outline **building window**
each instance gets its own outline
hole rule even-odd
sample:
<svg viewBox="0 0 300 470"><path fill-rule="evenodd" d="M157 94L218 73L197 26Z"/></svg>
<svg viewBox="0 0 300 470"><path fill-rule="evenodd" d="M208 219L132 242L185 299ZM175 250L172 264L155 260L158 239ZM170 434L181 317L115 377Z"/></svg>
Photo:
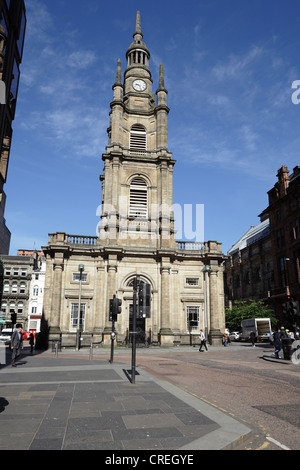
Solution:
<svg viewBox="0 0 300 470"><path fill-rule="evenodd" d="M34 297L38 296L39 292L39 287L38 286L34 286L33 289L33 296L36 296Z"/></svg>
<svg viewBox="0 0 300 470"><path fill-rule="evenodd" d="M14 268L13 270L13 274L14 276L18 276L19 274L19 272L18 268Z"/></svg>
<svg viewBox="0 0 300 470"><path fill-rule="evenodd" d="M10 305L9 309L10 313L15 313L15 302L11 302Z"/></svg>
<svg viewBox="0 0 300 470"><path fill-rule="evenodd" d="M23 312L23 302L19 302L18 305L18 314L22 314Z"/></svg>
<svg viewBox="0 0 300 470"><path fill-rule="evenodd" d="M129 213L129 217L136 218L144 218L142 219L148 218L148 194L147 185L145 181L141 178L137 178L132 179L130 186L130 190Z"/></svg>
<svg viewBox="0 0 300 470"><path fill-rule="evenodd" d="M1 311L2 313L6 313L7 306L7 302L2 302L1 309Z"/></svg>
<svg viewBox="0 0 300 470"><path fill-rule="evenodd" d="M198 286L199 284L199 278L186 278L186 285L189 286Z"/></svg>
<svg viewBox="0 0 300 470"><path fill-rule="evenodd" d="M286 270L286 259L287 258L283 257L278 260L279 278L281 287L285 287L287 285Z"/></svg>
<svg viewBox="0 0 300 470"><path fill-rule="evenodd" d="M192 329L198 329L200 325L199 324L199 306L187 306L187 330L189 331Z"/></svg>
<svg viewBox="0 0 300 470"><path fill-rule="evenodd" d="M282 228L276 232L277 244L277 248L283 248L285 246L285 242L284 229Z"/></svg>
<svg viewBox="0 0 300 470"><path fill-rule="evenodd" d="M22 268L21 275L23 276L27 276L27 269L26 268Z"/></svg>
<svg viewBox="0 0 300 470"><path fill-rule="evenodd" d="M130 150L136 153L140 154L144 154L147 149L147 140L145 127L139 124L134 124L136 125L133 125L130 131L130 141L129 146Z"/></svg>
<svg viewBox="0 0 300 470"><path fill-rule="evenodd" d="M11 289L12 294L16 294L17 293L17 289L18 287L17 282L13 282L12 287L12 291Z"/></svg>
<svg viewBox="0 0 300 470"><path fill-rule="evenodd" d="M10 276L11 274L11 267L7 267L5 270L5 274L6 276Z"/></svg>
<svg viewBox="0 0 300 470"><path fill-rule="evenodd" d="M32 307L31 312L31 314L36 314L37 312L37 307Z"/></svg>
<svg viewBox="0 0 300 470"><path fill-rule="evenodd" d="M3 289L3 293L9 293L9 282L5 282L4 285Z"/></svg>
<svg viewBox="0 0 300 470"><path fill-rule="evenodd" d="M20 285L20 294L25 294L25 289L26 287L24 282L21 282Z"/></svg>
<svg viewBox="0 0 300 470"><path fill-rule="evenodd" d="M85 304L81 303L80 308L80 321L78 318L78 313L79 309L78 307L78 303L72 303L71 308L71 329L75 329L79 328L80 325L82 331L83 329L84 331L85 315Z"/></svg>

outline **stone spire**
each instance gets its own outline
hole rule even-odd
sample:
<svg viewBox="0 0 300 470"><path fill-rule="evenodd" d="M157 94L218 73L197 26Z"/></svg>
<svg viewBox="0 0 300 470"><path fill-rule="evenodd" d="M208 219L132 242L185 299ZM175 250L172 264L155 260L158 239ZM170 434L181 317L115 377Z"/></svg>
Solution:
<svg viewBox="0 0 300 470"><path fill-rule="evenodd" d="M129 47L126 53L127 63L127 67L140 67L149 68L149 64L150 54L147 47L143 41L143 35L141 29L141 24L140 13L141 12L137 11L136 18L136 24L135 31L133 35L134 40Z"/></svg>
<svg viewBox="0 0 300 470"><path fill-rule="evenodd" d="M119 58L117 62L117 66L116 79L114 86L122 86L121 69L121 59Z"/></svg>
<svg viewBox="0 0 300 470"><path fill-rule="evenodd" d="M165 89L164 82L164 73L163 64L160 64L159 73L159 86L157 90L157 94L159 91L163 91L167 93L167 90Z"/></svg>
<svg viewBox="0 0 300 470"><path fill-rule="evenodd" d="M141 29L141 26L140 11L137 11L136 18L136 27L135 32L133 36L134 39L140 40L144 37L143 36ZM138 38L134 37L138 35L139 36Z"/></svg>

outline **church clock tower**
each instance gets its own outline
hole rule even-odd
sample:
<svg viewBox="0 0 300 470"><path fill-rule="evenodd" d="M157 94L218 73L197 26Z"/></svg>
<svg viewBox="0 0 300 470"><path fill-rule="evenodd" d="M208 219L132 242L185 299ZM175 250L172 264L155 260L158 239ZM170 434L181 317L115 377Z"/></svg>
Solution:
<svg viewBox="0 0 300 470"><path fill-rule="evenodd" d="M167 91L164 85L164 74L162 64L159 71L159 84L155 95L152 89L153 83L149 66L150 54L143 40L140 18L140 12L137 12L135 29L133 40L126 53L127 61L123 84L121 78L121 60L118 58L116 80L113 86L113 99L110 106L110 125L108 129L108 145L102 157L104 162L104 173L100 178L102 182L102 204L101 225L99 233L99 243L105 245L138 246L156 248L175 248L173 209L173 167L175 163L168 149L168 120Z"/></svg>
<svg viewBox="0 0 300 470"><path fill-rule="evenodd" d="M173 170L175 162L168 148L168 120L167 91L165 87L163 65L159 69L159 82L155 92L149 66L150 54L143 40L139 11L137 13L135 30L132 42L126 52L126 67L122 78L121 59L117 61L116 79L112 87L113 95L110 107L108 133L108 143L102 157L104 168L101 176L102 188L101 222L96 236L72 235L60 232L49 234L49 244L43 248L47 263L44 300L44 313L50 341L59 339L63 347L78 345L90 347L91 343L111 344L110 300L115 296L122 301L122 311L117 320L115 328L118 344L130 345L132 331L133 285L136 279L151 286L151 315L137 319L138 343L171 346L198 341L200 328L206 332L212 344L220 344L225 326L223 268L224 256L221 250L221 244L215 241L176 241L173 214Z"/></svg>

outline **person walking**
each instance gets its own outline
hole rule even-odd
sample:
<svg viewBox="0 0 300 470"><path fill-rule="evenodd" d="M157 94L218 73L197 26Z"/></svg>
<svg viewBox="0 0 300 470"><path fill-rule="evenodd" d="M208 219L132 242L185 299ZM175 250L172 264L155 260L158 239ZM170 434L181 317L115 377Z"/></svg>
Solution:
<svg viewBox="0 0 300 470"><path fill-rule="evenodd" d="M12 335L11 341L12 357L12 367L16 367L16 363L15 365L16 360L20 355L20 350L23 349L23 342L22 327L19 325L14 331Z"/></svg>
<svg viewBox="0 0 300 470"><path fill-rule="evenodd" d="M226 347L228 343L229 339L229 336L225 330L223 337L223 341L224 347Z"/></svg>
<svg viewBox="0 0 300 470"><path fill-rule="evenodd" d="M275 349L274 354L277 359L279 359L279 353L281 349L281 333L279 328L278 330L274 332L273 336L274 340L274 347Z"/></svg>
<svg viewBox="0 0 300 470"><path fill-rule="evenodd" d="M31 348L30 352L33 353L34 341L34 337L33 333L30 333L29 342Z"/></svg>
<svg viewBox="0 0 300 470"><path fill-rule="evenodd" d="M252 347L255 347L255 333L253 330L250 334L250 338L252 345Z"/></svg>
<svg viewBox="0 0 300 470"><path fill-rule="evenodd" d="M202 329L200 329L200 346L199 350L201 353L202 349L202 346L204 346L206 351L208 351L208 349L206 343L206 339L204 333Z"/></svg>

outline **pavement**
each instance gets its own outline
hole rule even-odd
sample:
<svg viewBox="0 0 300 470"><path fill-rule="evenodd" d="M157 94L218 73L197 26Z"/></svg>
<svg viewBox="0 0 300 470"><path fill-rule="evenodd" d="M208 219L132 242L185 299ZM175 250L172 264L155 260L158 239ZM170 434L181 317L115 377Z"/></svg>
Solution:
<svg viewBox="0 0 300 470"><path fill-rule="evenodd" d="M95 450L112 451L149 450L159 452L175 450L185 453L190 451L231 449L251 435L251 429L212 406L166 381L157 378L140 368L136 368L135 384L131 380L130 369L131 365L122 360L122 353L111 363L99 354L89 357L87 351L69 351L56 354L50 351L35 351L32 355L28 348L24 348L16 368L11 367L10 350L2 346L0 353L0 450ZM107 355L109 351L102 351Z"/></svg>

